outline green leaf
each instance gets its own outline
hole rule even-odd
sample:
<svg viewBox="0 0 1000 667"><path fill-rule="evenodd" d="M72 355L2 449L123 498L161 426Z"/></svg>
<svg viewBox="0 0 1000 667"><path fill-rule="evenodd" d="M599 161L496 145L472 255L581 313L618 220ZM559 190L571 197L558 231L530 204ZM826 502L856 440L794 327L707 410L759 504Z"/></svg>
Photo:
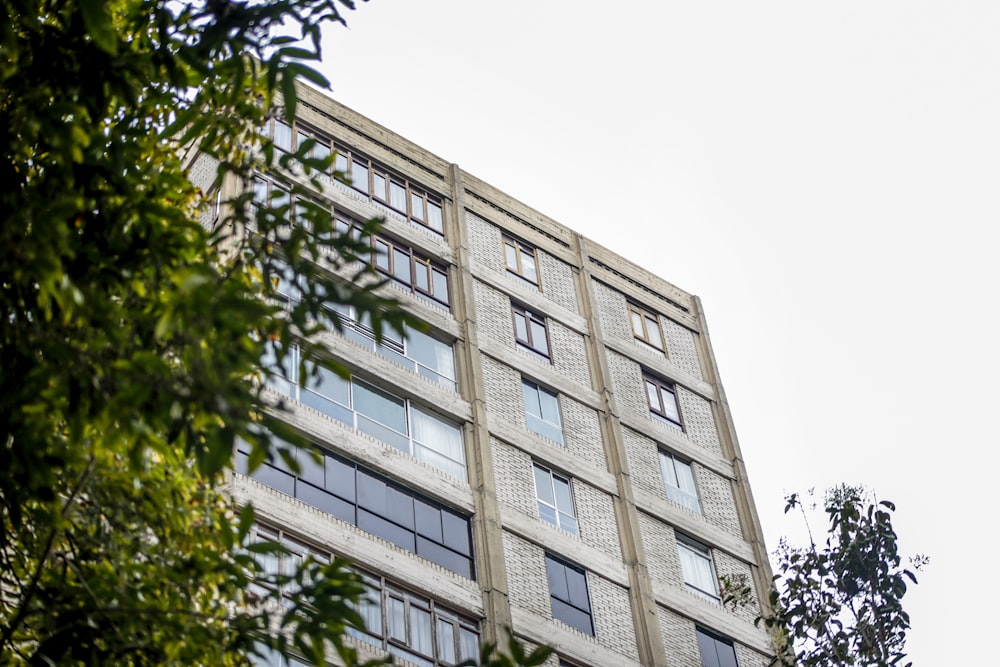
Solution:
<svg viewBox="0 0 1000 667"><path fill-rule="evenodd" d="M107 4L101 0L80 0L79 5L85 27L96 45L102 50L112 55L118 55L118 36L107 8Z"/></svg>

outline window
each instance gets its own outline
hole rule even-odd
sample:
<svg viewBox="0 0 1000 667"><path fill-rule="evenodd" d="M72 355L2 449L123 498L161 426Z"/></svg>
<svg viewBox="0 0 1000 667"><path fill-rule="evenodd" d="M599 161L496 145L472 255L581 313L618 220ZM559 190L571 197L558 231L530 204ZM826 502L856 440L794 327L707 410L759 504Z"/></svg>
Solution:
<svg viewBox="0 0 1000 667"><path fill-rule="evenodd" d="M551 358L547 330L544 317L533 313L520 306L512 306L515 337L517 344L538 354L547 359Z"/></svg>
<svg viewBox="0 0 1000 667"><path fill-rule="evenodd" d="M733 643L708 631L698 627L697 636L703 667L738 667Z"/></svg>
<svg viewBox="0 0 1000 667"><path fill-rule="evenodd" d="M454 612L430 599L411 593L376 575L360 572L367 591L355 609L364 621L365 629L347 628L348 634L416 664L431 667L453 665L478 655L479 631L477 622ZM330 562L331 555L308 546L289 536L285 531L259 525L252 530L252 539L256 542L278 543L290 551L291 555L266 554L257 556L267 575L292 575L298 563L308 555L321 562ZM261 666L288 667L306 666L299 661L283 662L278 654L264 649L265 659L254 664Z"/></svg>
<svg viewBox="0 0 1000 667"><path fill-rule="evenodd" d="M327 234L332 223L332 216L328 206L315 199L300 195L292 195L290 186L261 174L255 174L253 181L253 203L257 207L256 216L265 216L266 224L260 227L264 229L273 229L276 225L291 222L311 230L315 226L317 230Z"/></svg>
<svg viewBox="0 0 1000 667"><path fill-rule="evenodd" d="M335 170L346 175L353 188L363 193L372 199L407 217L410 221L443 235L442 203L440 199L347 146L337 142L336 147Z"/></svg>
<svg viewBox="0 0 1000 667"><path fill-rule="evenodd" d="M525 408L526 421L528 428L534 432L560 444L564 444L558 400L556 395L528 380L523 378L522 385Z"/></svg>
<svg viewBox="0 0 1000 667"><path fill-rule="evenodd" d="M479 632L477 623L438 604L433 600L409 592L373 575L362 573L362 578L368 590L357 609L365 623L365 630L347 629L350 635L382 649L411 663L425 667L450 666L479 655Z"/></svg>
<svg viewBox="0 0 1000 667"><path fill-rule="evenodd" d="M537 286L538 282L536 263L536 252L534 248L520 241L504 235L503 240L506 268L510 272Z"/></svg>
<svg viewBox="0 0 1000 667"><path fill-rule="evenodd" d="M668 499L681 505L697 513L701 513L701 509L691 465L678 459L673 455L661 450L659 454L661 470L665 483L665 490Z"/></svg>
<svg viewBox="0 0 1000 667"><path fill-rule="evenodd" d="M448 275L445 268L406 246L382 237L373 237L375 267L381 272L410 291L439 303L447 308L449 306Z"/></svg>
<svg viewBox="0 0 1000 667"><path fill-rule="evenodd" d="M657 316L633 304L629 304L629 310L631 325L634 337L638 340L659 350L664 351L663 340L660 325Z"/></svg>
<svg viewBox="0 0 1000 667"><path fill-rule="evenodd" d="M250 476L256 480L460 575L469 578L475 578L469 519L432 500L421 497L412 490L394 484L360 466L318 448L318 458L307 448L290 448L300 472L294 472L282 456L261 464ZM237 444L237 472L247 474L250 445L240 440Z"/></svg>
<svg viewBox="0 0 1000 667"><path fill-rule="evenodd" d="M699 543L679 535L677 541L683 578L688 588L701 596L717 602L719 598L717 579L715 575L711 552L709 548Z"/></svg>
<svg viewBox="0 0 1000 667"><path fill-rule="evenodd" d="M538 510L540 518L547 522L575 535L578 535L578 523L576 518L571 488L569 479L536 464L534 468L534 475Z"/></svg>
<svg viewBox="0 0 1000 667"><path fill-rule="evenodd" d="M445 473L463 480L467 479L463 438L460 427L438 417L429 411L389 392L356 378L348 380L308 360L301 364L306 371L306 384L299 375L299 351L296 345L286 356L286 367L281 369L283 376L267 378L267 386L328 416L407 453ZM274 366L276 352L270 348L261 363L264 368Z"/></svg>
<svg viewBox="0 0 1000 667"><path fill-rule="evenodd" d="M676 429L682 429L682 423L676 397L674 384L646 375L644 379L646 387L648 404L651 413L661 421Z"/></svg>
<svg viewBox="0 0 1000 667"><path fill-rule="evenodd" d="M586 634L593 636L594 632L585 572L546 553L546 566L553 618L560 620Z"/></svg>

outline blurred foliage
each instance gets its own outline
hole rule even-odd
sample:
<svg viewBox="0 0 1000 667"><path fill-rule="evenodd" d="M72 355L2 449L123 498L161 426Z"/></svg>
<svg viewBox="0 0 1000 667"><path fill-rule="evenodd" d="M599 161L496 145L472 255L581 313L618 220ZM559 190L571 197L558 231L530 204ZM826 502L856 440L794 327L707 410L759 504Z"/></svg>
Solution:
<svg viewBox="0 0 1000 667"><path fill-rule="evenodd" d="M917 582L914 572L927 563L926 557L915 556L905 565L899 553L897 537L890 521L896 506L889 501L873 499L863 488L844 485L827 490L822 505L829 525L826 540L821 546L815 543L809 529L809 545L802 547L793 546L783 539L776 553L777 571L771 596L771 613L758 619L775 637L778 650L774 664L803 667L876 667L906 665L905 637L911 622L901 603L909 585ZM786 497L786 511L801 510L809 528L807 511L817 507L813 500L805 502L797 493Z"/></svg>
<svg viewBox="0 0 1000 667"><path fill-rule="evenodd" d="M247 544L254 512L233 507L223 485L237 436L250 442L257 463L303 443L262 401L259 363L269 345L278 366L284 362L282 341L299 340L305 353L343 374L308 338L322 326L342 326L329 304L350 304L380 336L385 325L400 330L409 318L394 300L381 296L377 275L354 262L368 242L339 235L318 208L289 223L288 206L252 206L249 186L255 171L297 170L308 182L332 163L310 157L308 144L292 155L277 151L258 131L279 106L290 122L297 111L296 78L326 86L326 80L308 65L319 59L320 26L340 22L350 0L295 0L174 2L1 0L0 46L0 379L0 665L246 665L254 652L294 654L316 665L335 652L346 665L358 659L344 639L345 627L362 623L352 606L364 587L345 562L305 563L292 587L279 596L280 576L264 572L261 562L277 546ZM195 155L217 164L212 185L201 192L188 177ZM304 294L294 303L279 302L278 285L290 265ZM222 183L246 186L243 193L225 202L214 199ZM245 593L252 579L264 586L258 598ZM365 233L377 231L379 221L368 221Z"/></svg>

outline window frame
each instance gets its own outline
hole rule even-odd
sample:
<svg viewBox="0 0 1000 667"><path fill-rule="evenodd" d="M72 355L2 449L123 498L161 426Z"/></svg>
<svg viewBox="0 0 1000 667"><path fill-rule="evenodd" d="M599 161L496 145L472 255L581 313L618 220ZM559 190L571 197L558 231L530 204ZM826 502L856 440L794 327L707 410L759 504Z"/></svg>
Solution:
<svg viewBox="0 0 1000 667"><path fill-rule="evenodd" d="M676 539L678 550L678 555L681 567L682 580L689 591L712 602L717 603L721 602L718 575L714 563L712 548L698 541L678 533ZM703 565L707 564L712 583L712 590L705 590L694 581L697 577L697 573L689 570L685 565L684 551L693 556L701 559Z"/></svg>
<svg viewBox="0 0 1000 667"><path fill-rule="evenodd" d="M738 667L738 662L733 641L703 627L696 625L696 635L702 667ZM720 647L724 647L721 652Z"/></svg>
<svg viewBox="0 0 1000 667"><path fill-rule="evenodd" d="M440 416L409 398L399 396L379 385L358 377L347 379L340 378L313 361L301 358L301 351L296 343L286 356L288 368L281 367L282 377L265 377L265 386L324 415L401 451L447 475L468 482L465 440L462 425ZM459 445L456 452L437 449L438 443L425 442L417 437L417 420L423 417L451 429ZM394 423L388 423L377 410L365 411L358 406L358 391L382 400L383 404L395 403L401 406L405 432L399 430ZM266 367L276 355L268 349L261 365ZM299 371L300 366L307 370L304 378ZM329 393L332 385L339 395ZM461 454L461 460L455 458L452 453ZM313 373L318 373L318 381L313 379ZM307 377L310 384L304 384Z"/></svg>
<svg viewBox="0 0 1000 667"><path fill-rule="evenodd" d="M277 456L260 464L252 473L248 473L250 445L238 439L235 471L279 492L297 499L327 514L466 578L476 580L475 557L471 517L409 488L394 482L348 459L343 458L317 445L311 447L319 453L318 462L309 448L298 448L287 445L300 470L294 473L284 457Z"/></svg>
<svg viewBox="0 0 1000 667"><path fill-rule="evenodd" d="M667 499L697 513L702 514L699 491L692 462L686 461L667 451L659 448L658 455L661 471L664 481L664 488ZM681 485L672 483L670 479L680 480L681 475L678 471L679 465L682 470L686 469L691 481L693 492L685 490ZM668 477L668 470L672 473Z"/></svg>
<svg viewBox="0 0 1000 667"><path fill-rule="evenodd" d="M628 306L630 327L634 338L641 343L662 353L666 352L663 328L660 315L629 301ZM651 327L656 333L657 341L652 340L650 333ZM636 330L636 317L638 317L642 332Z"/></svg>
<svg viewBox="0 0 1000 667"><path fill-rule="evenodd" d="M661 379L648 373L643 373L645 392L650 414L659 421L684 432L683 416L680 409L675 383ZM667 409L667 402L664 394L668 394L671 398L677 418L672 418ZM650 389L654 391L658 399L658 405L654 406Z"/></svg>
<svg viewBox="0 0 1000 667"><path fill-rule="evenodd" d="M595 630L593 616L593 608L590 598L586 570L545 552L545 559L547 579L549 587L550 603L553 619L558 620L590 636L595 636ZM582 578L586 608L579 605L580 600L574 601L570 583L567 573L571 572ZM571 611L579 612L581 619L585 617L589 623L585 628L577 624L572 617L566 618L561 616L561 611L564 607ZM553 589L553 581L562 578L566 589L566 599L557 596Z"/></svg>
<svg viewBox="0 0 1000 667"><path fill-rule="evenodd" d="M546 318L520 305L512 304L511 307L513 328L515 341L518 346L534 353L550 362L552 358L549 332ZM535 340L536 335L531 324L539 325L544 332L544 349L535 345L541 342ZM523 318L524 322L525 337L522 338L518 332L518 317Z"/></svg>
<svg viewBox="0 0 1000 667"><path fill-rule="evenodd" d="M522 376L522 396L524 400L526 426L530 431L564 446L565 438L561 416L561 405L558 394ZM556 411L554 416L558 421L546 418L544 407L543 397L554 401ZM534 392L539 408L539 415L532 412L533 407L528 405L528 392Z"/></svg>
<svg viewBox="0 0 1000 667"><path fill-rule="evenodd" d="M502 244L504 248L504 262L508 272L529 283L540 288L540 283L538 267L538 255L537 248L526 243L508 234L502 234ZM530 257L531 271L534 276L533 278L526 274L524 256ZM514 264L512 267L508 253L508 249L512 250L514 255Z"/></svg>
<svg viewBox="0 0 1000 667"><path fill-rule="evenodd" d="M579 537L579 521L576 515L572 479L540 464L533 463L533 476L539 519L575 536ZM539 487L539 475L542 475L547 483L547 490L552 499L551 503L542 497L542 491ZM563 507L560 502L560 494L557 489L557 484L561 484L565 489L565 494L569 507ZM553 519L548 518L543 511L543 506L550 509Z"/></svg>

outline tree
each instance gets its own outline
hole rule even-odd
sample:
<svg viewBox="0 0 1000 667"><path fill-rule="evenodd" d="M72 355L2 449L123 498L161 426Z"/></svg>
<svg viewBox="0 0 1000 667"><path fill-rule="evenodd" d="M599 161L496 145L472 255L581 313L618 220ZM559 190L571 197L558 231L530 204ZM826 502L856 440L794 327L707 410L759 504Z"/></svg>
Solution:
<svg viewBox="0 0 1000 667"><path fill-rule="evenodd" d="M905 635L911 624L901 602L909 583L916 583L915 572L928 561L920 555L910 560L910 569L904 566L891 520L895 505L889 501L872 499L862 488L844 485L828 490L823 505L829 524L826 542L817 546L811 534L808 546L796 547L783 540L776 553L777 569L771 599L772 613L759 619L774 632L778 643L777 664L803 667L884 666L905 664ZM805 508L797 493L787 497L785 512Z"/></svg>
<svg viewBox="0 0 1000 667"><path fill-rule="evenodd" d="M254 512L232 507L223 483L236 437L252 443L251 466L276 455L290 460L301 441L266 407L252 378L275 369L259 367L264 357L285 363L281 341L298 340L308 355L310 335L321 326L342 326L335 313L320 319L324 302L348 304L368 318L378 337L386 325L400 330L408 318L394 300L383 297L373 273L362 272L345 281L318 267L345 269L366 243L337 233L318 210L301 211L294 226L287 205L252 206L250 192L216 204L210 197L224 180L249 183L255 169L329 170L331 158L316 159L306 144L294 155L279 154L257 132L280 101L289 120L296 114L295 78L326 86L326 80L306 64L319 59L320 26L340 21L351 0L298 0L173 2L4 0L0 32L0 248L0 663L40 665L240 665L253 653L274 650L320 664L331 647L347 665L357 662L343 632L362 621L352 608L364 587L345 562L307 562L293 575L266 574L258 560L278 546L247 543ZM214 159L219 166L204 192L192 185L187 169L194 154ZM302 299L287 308L275 306L279 281L290 268L303 288ZM524 658L536 665L546 656L539 651ZM252 580L259 584L255 599L245 593ZM362 233L376 232L379 221L368 221Z"/></svg>

